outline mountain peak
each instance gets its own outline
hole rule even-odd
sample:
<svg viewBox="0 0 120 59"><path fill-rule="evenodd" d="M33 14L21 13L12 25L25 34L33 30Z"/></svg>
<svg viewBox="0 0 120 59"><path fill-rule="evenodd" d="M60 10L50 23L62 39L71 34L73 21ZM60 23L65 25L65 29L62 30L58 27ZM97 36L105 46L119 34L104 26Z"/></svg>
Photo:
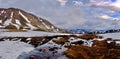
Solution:
<svg viewBox="0 0 120 59"><path fill-rule="evenodd" d="M26 30L39 30L43 31L56 32L65 32L65 31L59 28L58 28L45 19L38 17L30 13L29 13L17 8L10 8L4 9L6 8L0 8L0 28L5 29L11 29Z"/></svg>

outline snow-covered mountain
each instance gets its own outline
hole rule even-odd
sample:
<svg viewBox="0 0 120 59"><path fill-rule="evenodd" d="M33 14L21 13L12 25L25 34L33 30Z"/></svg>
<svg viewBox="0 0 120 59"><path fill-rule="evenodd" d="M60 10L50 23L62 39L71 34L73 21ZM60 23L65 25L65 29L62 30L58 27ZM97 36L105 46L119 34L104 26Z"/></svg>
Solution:
<svg viewBox="0 0 120 59"><path fill-rule="evenodd" d="M45 19L38 17L30 13L24 11L20 9L14 8L10 8L6 9L4 8L0 8L0 28L3 29L11 29L26 30L38 30L42 31L55 32L66 32L62 29L60 29L55 26Z"/></svg>
<svg viewBox="0 0 120 59"><path fill-rule="evenodd" d="M98 30L86 29L72 29L67 31L71 33L84 34L100 34L111 33L120 32L120 29L115 29L103 30Z"/></svg>

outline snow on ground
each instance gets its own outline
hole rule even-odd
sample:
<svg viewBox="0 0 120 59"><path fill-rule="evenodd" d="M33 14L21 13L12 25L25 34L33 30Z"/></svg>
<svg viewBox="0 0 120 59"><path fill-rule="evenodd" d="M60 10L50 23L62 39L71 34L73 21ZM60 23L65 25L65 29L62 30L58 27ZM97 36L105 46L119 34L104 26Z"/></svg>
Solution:
<svg viewBox="0 0 120 59"><path fill-rule="evenodd" d="M58 45L51 41L49 41L49 42L37 47L38 48L35 48L32 46L26 43L25 43L18 41L1 41L0 44L0 48L1 46L0 51L0 59L18 59L16 58L21 59L27 59L30 55L34 55L39 58L46 57L44 56L53 54L51 52L47 50L47 52L45 53L41 53L43 52L37 51L41 48L45 48L48 49L50 47L54 47L52 46L58 47L62 47L62 49L59 49L56 51L61 52L66 50L66 48L64 46ZM34 31L30 31L26 32L1 32L0 35L2 37L7 37L5 36L10 37L17 37L15 36L24 37L31 37L36 36L34 37L41 36L47 36L62 35L70 35L72 34L62 33L52 33L48 32ZM97 34L104 37L103 38L103 39L93 39L96 40L104 40L105 38L109 38L118 39L120 38L120 33L107 33L105 34ZM71 44L71 42L82 41L80 40L84 41L85 44L83 45L91 46L92 44L92 42L90 41L79 39L71 37L69 40ZM57 57L63 58L67 58L66 59L68 58L66 56L62 56L62 55L63 54L59 53L58 52ZM120 41L118 41L116 42L120 44ZM79 34L74 34L77 35ZM79 35L81 35L80 33ZM73 39L75 40L72 40Z"/></svg>
<svg viewBox="0 0 120 59"><path fill-rule="evenodd" d="M62 52L68 49L63 46L65 45L61 46L63 45L59 45L53 42L52 40L55 40L53 39L47 43L44 44L37 47L35 47L37 48L32 51L28 53L25 53L18 57L20 58L17 59L27 59L32 55L33 55L38 59L46 59L47 56L51 57L49 58L52 59L59 59L57 57L59 57L61 59L68 59L64 54L63 56ZM48 50L52 47L58 47L56 57L55 56L53 58L53 52ZM47 52L42 52L38 51L41 49L45 49L46 51ZM59 49L60 48L62 49Z"/></svg>
<svg viewBox="0 0 120 59"><path fill-rule="evenodd" d="M48 36L61 35L70 35L72 34L64 33L54 33L48 32L36 31L29 31L27 32L0 32L0 37L35 37L44 36Z"/></svg>
<svg viewBox="0 0 120 59"><path fill-rule="evenodd" d="M105 34L99 34L99 35L104 37L102 38L111 38L116 39L120 39L120 33L107 33Z"/></svg>
<svg viewBox="0 0 120 59"><path fill-rule="evenodd" d="M61 45L54 42L52 40L59 40L55 38L53 38L51 41L48 42L48 43L45 43L46 44L40 45L40 46L36 47L36 49L34 49L34 50L28 53L24 53L24 54L22 54L21 56L20 55L18 59L28 59L31 56L34 55L36 59L37 58L37 59L46 59L47 56L49 56L50 57L50 59L70 59L67 56L63 55L63 52L67 50L67 48L65 46L70 45L72 42L83 41L84 43L83 45L85 45L85 46L91 46L92 45L92 42L86 40L83 40L83 39L78 39L78 38L71 37L68 39L69 42L67 42L65 44ZM58 49L56 49L57 53L55 55L53 54L53 51L48 50L53 47L58 47ZM41 52L40 49L45 49L45 52ZM60 37L58 37L59 39ZM54 56L53 56L54 55Z"/></svg>
<svg viewBox="0 0 120 59"><path fill-rule="evenodd" d="M102 38L104 39L109 38L113 38L111 39L116 40L116 43L120 45L120 33L108 33L104 34L98 34L104 37Z"/></svg>
<svg viewBox="0 0 120 59"><path fill-rule="evenodd" d="M91 41L93 40L86 40L78 38L71 37L68 41L71 43L72 42L83 41L85 43L82 45L87 46L92 46L93 43ZM75 40L70 40L73 39Z"/></svg>
<svg viewBox="0 0 120 59"><path fill-rule="evenodd" d="M23 42L17 41L1 41L0 44L0 59L17 59L17 57L23 53L27 53L34 49L35 48L31 45L27 44Z"/></svg>

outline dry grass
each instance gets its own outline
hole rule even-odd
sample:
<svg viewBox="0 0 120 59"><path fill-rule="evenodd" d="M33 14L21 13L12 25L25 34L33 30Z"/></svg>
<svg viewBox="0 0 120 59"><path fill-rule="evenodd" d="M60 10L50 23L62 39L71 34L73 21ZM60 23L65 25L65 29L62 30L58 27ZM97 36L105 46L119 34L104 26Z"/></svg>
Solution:
<svg viewBox="0 0 120 59"><path fill-rule="evenodd" d="M85 35L76 36L79 38L83 39L88 40L96 38L104 38L101 36L99 36L95 34L83 34Z"/></svg>
<svg viewBox="0 0 120 59"><path fill-rule="evenodd" d="M12 29L8 29L7 32L26 32L26 30L22 30Z"/></svg>
<svg viewBox="0 0 120 59"><path fill-rule="evenodd" d="M68 41L69 37L62 37L62 38L55 40L52 41L56 43L59 44L63 44Z"/></svg>
<svg viewBox="0 0 120 59"><path fill-rule="evenodd" d="M99 41L95 40L94 42L93 40L93 44L92 47L85 46L79 45L70 46L64 53L66 55L71 59L120 59L120 46L118 46L115 42L107 43L107 40Z"/></svg>

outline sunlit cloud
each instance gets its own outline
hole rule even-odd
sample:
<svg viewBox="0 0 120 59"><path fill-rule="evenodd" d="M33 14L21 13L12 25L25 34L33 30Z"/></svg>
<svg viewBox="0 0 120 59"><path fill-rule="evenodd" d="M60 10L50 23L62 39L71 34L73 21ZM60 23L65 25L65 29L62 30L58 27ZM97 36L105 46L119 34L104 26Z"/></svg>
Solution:
<svg viewBox="0 0 120 59"><path fill-rule="evenodd" d="M111 3L111 6L113 6L117 8L120 8L120 0L116 0L115 2Z"/></svg>
<svg viewBox="0 0 120 59"><path fill-rule="evenodd" d="M69 0L56 0L61 4L59 5L64 6L67 2Z"/></svg>
<svg viewBox="0 0 120 59"><path fill-rule="evenodd" d="M90 0L92 4L96 5L97 6L113 6L111 7L115 8L113 7L120 8L120 0Z"/></svg>
<svg viewBox="0 0 120 59"><path fill-rule="evenodd" d="M97 16L101 19L106 20L119 21L120 21L120 15L116 15L116 14L111 16L106 14L101 15Z"/></svg>
<svg viewBox="0 0 120 59"><path fill-rule="evenodd" d="M73 1L73 4L77 6L82 5L84 4L80 1Z"/></svg>
<svg viewBox="0 0 120 59"><path fill-rule="evenodd" d="M100 18L104 19L108 20L106 19L110 19L113 18L107 15L101 15Z"/></svg>
<svg viewBox="0 0 120 59"><path fill-rule="evenodd" d="M112 2L109 0L90 0L90 3L95 5L98 6L107 6Z"/></svg>

